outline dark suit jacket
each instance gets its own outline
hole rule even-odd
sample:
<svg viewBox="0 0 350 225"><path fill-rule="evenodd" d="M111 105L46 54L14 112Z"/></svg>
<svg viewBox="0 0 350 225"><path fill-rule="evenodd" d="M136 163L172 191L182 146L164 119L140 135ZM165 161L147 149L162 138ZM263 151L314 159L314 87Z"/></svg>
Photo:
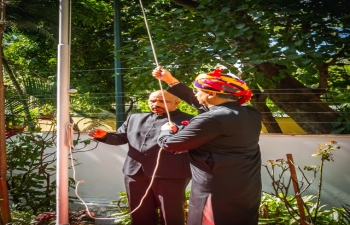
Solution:
<svg viewBox="0 0 350 225"><path fill-rule="evenodd" d="M208 195L212 193L212 204L215 224L224 225L252 225L258 223L258 210L260 202L261 188L261 160L259 144L258 145L262 119L261 114L258 110L250 106L242 106L235 102L227 102L220 105L210 107L209 111L199 114L190 121L189 125L175 134L172 134L167 131L162 131L157 142L166 150L172 152L180 151L185 148L189 150L192 173L192 181L189 213L187 225L200 225L204 206ZM167 90L195 107L207 110L208 108L202 107L194 96L191 89L182 84L178 84Z"/></svg>
<svg viewBox="0 0 350 225"><path fill-rule="evenodd" d="M157 141L161 126L168 122L168 119L166 114L159 116L153 113L138 113L134 114L131 114L116 133L108 133L105 139L96 139L107 144L116 145L128 144L129 149L123 168L123 173L126 175L134 175L141 168L142 168L146 176L151 177L155 168L158 154L160 148ZM186 152L180 154L176 154L162 150L160 157L159 164L155 177L170 178L187 178L191 177L191 173L189 164L188 153ZM194 116L181 112L179 109L174 111L170 112L170 118L172 122L181 127L182 121L188 121Z"/></svg>

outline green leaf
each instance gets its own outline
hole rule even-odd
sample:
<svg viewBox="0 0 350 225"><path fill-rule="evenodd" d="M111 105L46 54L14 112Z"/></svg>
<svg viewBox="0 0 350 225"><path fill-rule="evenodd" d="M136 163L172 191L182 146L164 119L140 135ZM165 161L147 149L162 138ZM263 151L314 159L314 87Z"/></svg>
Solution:
<svg viewBox="0 0 350 225"><path fill-rule="evenodd" d="M229 7L225 7L221 9L220 13L225 13L231 10L230 9Z"/></svg>
<svg viewBox="0 0 350 225"><path fill-rule="evenodd" d="M306 65L310 63L312 60L313 59L306 59L302 61L302 64Z"/></svg>
<svg viewBox="0 0 350 225"><path fill-rule="evenodd" d="M312 36L311 33L308 33L304 35L305 40L306 39Z"/></svg>
<svg viewBox="0 0 350 225"><path fill-rule="evenodd" d="M82 142L86 145L90 144L91 142L91 140L89 139L85 140Z"/></svg>
<svg viewBox="0 0 350 225"><path fill-rule="evenodd" d="M219 37L225 34L225 32L223 31L219 32L217 32L215 33L217 37Z"/></svg>
<svg viewBox="0 0 350 225"><path fill-rule="evenodd" d="M212 25L214 22L214 20L210 18L211 19L209 19L204 22L203 23L207 25Z"/></svg>
<svg viewBox="0 0 350 225"><path fill-rule="evenodd" d="M330 124L334 127L337 127L341 125L342 123L339 121L335 122L333 122Z"/></svg>
<svg viewBox="0 0 350 225"><path fill-rule="evenodd" d="M233 64L237 63L238 59L239 58L233 57L229 58L226 60L226 61L232 64Z"/></svg>
<svg viewBox="0 0 350 225"><path fill-rule="evenodd" d="M245 27L245 24L243 23L239 24L238 23L235 27L238 29L241 29Z"/></svg>
<svg viewBox="0 0 350 225"><path fill-rule="evenodd" d="M256 16L257 11L255 10L250 10L248 13L254 16Z"/></svg>
<svg viewBox="0 0 350 225"><path fill-rule="evenodd" d="M288 59L292 59L293 60L298 59L304 56L300 54L295 53L297 54L286 55L286 56Z"/></svg>
<svg viewBox="0 0 350 225"><path fill-rule="evenodd" d="M310 55L313 56L315 58L321 58L322 56L322 52L317 52Z"/></svg>
<svg viewBox="0 0 350 225"><path fill-rule="evenodd" d="M231 53L237 52L236 51L238 47L238 46L235 47L229 50L230 54Z"/></svg>
<svg viewBox="0 0 350 225"><path fill-rule="evenodd" d="M340 128L338 129L333 130L332 129L331 134L341 134L344 129L345 128Z"/></svg>
<svg viewBox="0 0 350 225"><path fill-rule="evenodd" d="M251 59L255 59L259 58L259 55L257 54L252 54L252 56L251 54L249 58Z"/></svg>
<svg viewBox="0 0 350 225"><path fill-rule="evenodd" d="M172 13L177 14L179 14L183 12L183 10L181 9L177 9Z"/></svg>
<svg viewBox="0 0 350 225"><path fill-rule="evenodd" d="M256 65L260 64L264 62L264 60L252 60L251 62Z"/></svg>
<svg viewBox="0 0 350 225"><path fill-rule="evenodd" d="M299 41L294 42L295 47L296 46L300 46L303 42L303 40L299 40Z"/></svg>
<svg viewBox="0 0 350 225"><path fill-rule="evenodd" d="M239 29L239 32L234 36L237 37L243 35L246 31L250 29L250 27L246 27L246 28Z"/></svg>
<svg viewBox="0 0 350 225"><path fill-rule="evenodd" d="M246 4L243 5L239 6L238 6L236 10L237 11L239 11L244 10L249 8L250 7Z"/></svg>
<svg viewBox="0 0 350 225"><path fill-rule="evenodd" d="M246 51L245 50L244 54L249 55L254 51L251 49Z"/></svg>

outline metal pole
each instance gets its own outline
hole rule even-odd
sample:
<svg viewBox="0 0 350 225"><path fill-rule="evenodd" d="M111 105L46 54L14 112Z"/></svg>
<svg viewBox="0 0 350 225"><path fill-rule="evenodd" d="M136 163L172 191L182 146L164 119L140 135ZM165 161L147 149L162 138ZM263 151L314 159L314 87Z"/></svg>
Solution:
<svg viewBox="0 0 350 225"><path fill-rule="evenodd" d="M66 138L66 133L67 131L66 126L69 122L69 94L68 92L70 84L70 0L60 0L59 17L59 32L58 55L57 78L57 171L56 180L57 184L56 191L57 196L56 201L57 225L69 225L68 212L68 192L69 188L68 183L68 163L69 147Z"/></svg>
<svg viewBox="0 0 350 225"><path fill-rule="evenodd" d="M122 65L121 60L119 57L115 57L114 65L115 69L115 84L116 106L116 111L117 125L116 129L118 129L123 123L126 119L125 110L124 95L123 76L121 71ZM119 55L121 44L121 27L120 10L121 12L120 0L114 0L114 40L115 56Z"/></svg>

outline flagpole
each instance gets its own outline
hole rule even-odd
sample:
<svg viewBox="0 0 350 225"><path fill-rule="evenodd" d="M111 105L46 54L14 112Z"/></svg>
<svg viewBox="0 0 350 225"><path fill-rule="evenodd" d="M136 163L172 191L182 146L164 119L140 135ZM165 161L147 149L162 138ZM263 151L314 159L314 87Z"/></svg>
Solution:
<svg viewBox="0 0 350 225"><path fill-rule="evenodd" d="M59 11L59 34L58 53L57 76L57 160L56 189L56 225L69 225L68 212L69 209L68 204L68 165L69 147L66 139L67 125L69 122L69 98L70 76L70 0L60 0Z"/></svg>

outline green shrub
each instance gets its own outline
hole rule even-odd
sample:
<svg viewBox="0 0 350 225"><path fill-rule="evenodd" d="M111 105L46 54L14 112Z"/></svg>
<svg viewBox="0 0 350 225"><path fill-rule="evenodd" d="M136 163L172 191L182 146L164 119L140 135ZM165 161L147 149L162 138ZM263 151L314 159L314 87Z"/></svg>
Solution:
<svg viewBox="0 0 350 225"><path fill-rule="evenodd" d="M34 216L32 211L31 210L25 211L11 210L11 214L12 220L11 225L27 225L31 224L31 221L35 219L35 216Z"/></svg>
<svg viewBox="0 0 350 225"><path fill-rule="evenodd" d="M32 210L34 214L41 211L52 211L55 207L55 197L56 185L52 178L55 174L55 167L53 164L56 160L55 153L49 153L45 150L54 146L54 139L47 136L41 133L22 133L7 140L6 144L7 158L7 181L10 201L12 202L15 209L23 211Z"/></svg>
<svg viewBox="0 0 350 225"><path fill-rule="evenodd" d="M339 220L339 225L349 225L350 223L350 205L348 204L342 206L344 207L340 209L336 208L338 209L336 209L341 216L342 218L343 219Z"/></svg>
<svg viewBox="0 0 350 225"><path fill-rule="evenodd" d="M267 224L274 225L281 224L296 225L300 224L300 218L298 214L293 211L291 211L287 208L285 203L280 199L284 199L267 193L263 193L261 200L261 203L259 211L259 224ZM344 216L339 212L343 212L343 208L336 208L332 207L331 209L322 209L327 207L323 204L317 212L317 224L337 225L344 221ZM316 199L316 196L311 195L307 195L302 198L305 203L310 210L312 216L314 216L316 203L314 200ZM293 208L298 209L296 198L291 195L285 198L288 200L288 204Z"/></svg>
<svg viewBox="0 0 350 225"><path fill-rule="evenodd" d="M272 160L268 160L269 165L263 165L266 169L272 180L272 186L275 193L271 194L265 193L262 194L261 203L259 210L259 224L280 225L296 225L301 224L300 208L304 209L306 224L350 225L350 209L348 204L342 208L336 208L326 209L326 205L321 205L320 201L322 182L322 173L325 161L333 161L333 150L341 148L333 141L329 141L326 143L321 143L317 149L317 153L312 155L314 157L320 157L320 165L305 166L303 171L297 166L293 162L289 162L282 159ZM119 200L112 202L116 207L116 213L112 215L117 217L116 222L120 225L126 225L130 224L130 220L127 196L125 192L120 192ZM300 192L295 195L287 195L292 183L292 179L289 171L291 167L295 167L302 175L303 180L308 184ZM319 188L316 195L308 195L302 196L302 194L314 181L319 172ZM186 198L185 211L188 212L188 206L190 191L186 191ZM313 172L313 178L309 179L304 172ZM301 207L298 205L297 196L302 203Z"/></svg>

